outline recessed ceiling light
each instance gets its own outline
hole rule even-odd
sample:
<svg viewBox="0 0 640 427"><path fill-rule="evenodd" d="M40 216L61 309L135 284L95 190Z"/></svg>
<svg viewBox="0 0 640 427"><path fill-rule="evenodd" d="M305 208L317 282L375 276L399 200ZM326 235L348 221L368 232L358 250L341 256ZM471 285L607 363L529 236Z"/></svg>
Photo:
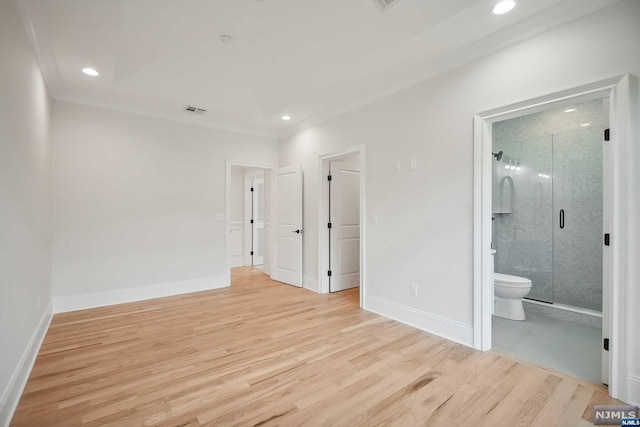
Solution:
<svg viewBox="0 0 640 427"><path fill-rule="evenodd" d="M281 119L285 121L287 121L291 120L291 116L287 115L283 115L282 117L281 115Z"/></svg>
<svg viewBox="0 0 640 427"><path fill-rule="evenodd" d="M515 6L515 1L511 0L503 0L496 4L493 10L493 14L499 15L504 14L512 10Z"/></svg>
<svg viewBox="0 0 640 427"><path fill-rule="evenodd" d="M82 71L83 73L90 76L95 77L99 76L100 74L98 71L93 68L87 67L86 67L82 69Z"/></svg>
<svg viewBox="0 0 640 427"><path fill-rule="evenodd" d="M579 126L583 127L587 127L590 126L590 123L583 123Z"/></svg>
<svg viewBox="0 0 640 427"><path fill-rule="evenodd" d="M576 109L574 108L570 108L563 111L566 113L568 113L576 111Z"/></svg>

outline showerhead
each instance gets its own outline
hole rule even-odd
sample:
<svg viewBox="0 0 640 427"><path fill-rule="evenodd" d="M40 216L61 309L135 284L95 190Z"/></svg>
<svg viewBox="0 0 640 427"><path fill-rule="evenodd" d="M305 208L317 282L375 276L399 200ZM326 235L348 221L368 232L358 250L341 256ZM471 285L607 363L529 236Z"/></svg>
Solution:
<svg viewBox="0 0 640 427"><path fill-rule="evenodd" d="M499 151L498 153L492 153L494 157L495 157L497 161L500 161L503 155L503 151Z"/></svg>

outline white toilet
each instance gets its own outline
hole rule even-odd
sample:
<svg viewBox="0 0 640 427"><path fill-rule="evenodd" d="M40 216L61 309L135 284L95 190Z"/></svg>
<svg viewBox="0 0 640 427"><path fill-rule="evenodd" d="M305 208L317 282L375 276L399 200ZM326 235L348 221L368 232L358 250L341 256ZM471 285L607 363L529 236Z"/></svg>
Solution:
<svg viewBox="0 0 640 427"><path fill-rule="evenodd" d="M526 296L530 292L531 286L531 280L522 277L498 273L494 273L495 315L501 317L512 320L525 320L525 315L522 302L522 298Z"/></svg>

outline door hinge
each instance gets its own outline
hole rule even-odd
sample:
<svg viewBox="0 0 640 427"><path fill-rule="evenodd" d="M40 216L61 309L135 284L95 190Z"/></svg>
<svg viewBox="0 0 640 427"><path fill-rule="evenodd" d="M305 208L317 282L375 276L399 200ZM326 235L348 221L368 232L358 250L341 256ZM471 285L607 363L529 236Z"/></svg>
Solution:
<svg viewBox="0 0 640 427"><path fill-rule="evenodd" d="M605 233L604 236L604 245L606 246L610 246L610 235L609 233Z"/></svg>
<svg viewBox="0 0 640 427"><path fill-rule="evenodd" d="M332 228L332 224L330 221L328 224L328 228L331 229Z"/></svg>
<svg viewBox="0 0 640 427"><path fill-rule="evenodd" d="M604 140L606 141L610 141L610 129L605 129L604 132Z"/></svg>
<svg viewBox="0 0 640 427"><path fill-rule="evenodd" d="M328 274L329 278L330 277L332 276L332 272L330 269L327 274Z"/></svg>
<svg viewBox="0 0 640 427"><path fill-rule="evenodd" d="M250 254L252 257L254 255L254 251L251 251Z"/></svg>
<svg viewBox="0 0 640 427"><path fill-rule="evenodd" d="M332 181L332 175L328 175L328 181Z"/></svg>
<svg viewBox="0 0 640 427"><path fill-rule="evenodd" d="M254 192L254 188L252 186L250 189L251 192Z"/></svg>
<svg viewBox="0 0 640 427"><path fill-rule="evenodd" d="M604 350L609 351L610 338L604 338L603 342L603 346Z"/></svg>
<svg viewBox="0 0 640 427"><path fill-rule="evenodd" d="M250 221L251 224L254 224L254 220L252 218Z"/></svg>

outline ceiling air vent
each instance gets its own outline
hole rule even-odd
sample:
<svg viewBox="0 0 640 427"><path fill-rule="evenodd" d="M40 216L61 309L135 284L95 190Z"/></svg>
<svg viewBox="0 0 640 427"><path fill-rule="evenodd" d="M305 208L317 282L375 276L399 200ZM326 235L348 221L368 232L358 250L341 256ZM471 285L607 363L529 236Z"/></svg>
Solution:
<svg viewBox="0 0 640 427"><path fill-rule="evenodd" d="M384 11L389 8L394 4L398 2L400 0L373 0L373 1L378 7L381 11Z"/></svg>
<svg viewBox="0 0 640 427"><path fill-rule="evenodd" d="M187 106L185 109L185 111L193 114L202 114L206 112L208 110L193 106Z"/></svg>

